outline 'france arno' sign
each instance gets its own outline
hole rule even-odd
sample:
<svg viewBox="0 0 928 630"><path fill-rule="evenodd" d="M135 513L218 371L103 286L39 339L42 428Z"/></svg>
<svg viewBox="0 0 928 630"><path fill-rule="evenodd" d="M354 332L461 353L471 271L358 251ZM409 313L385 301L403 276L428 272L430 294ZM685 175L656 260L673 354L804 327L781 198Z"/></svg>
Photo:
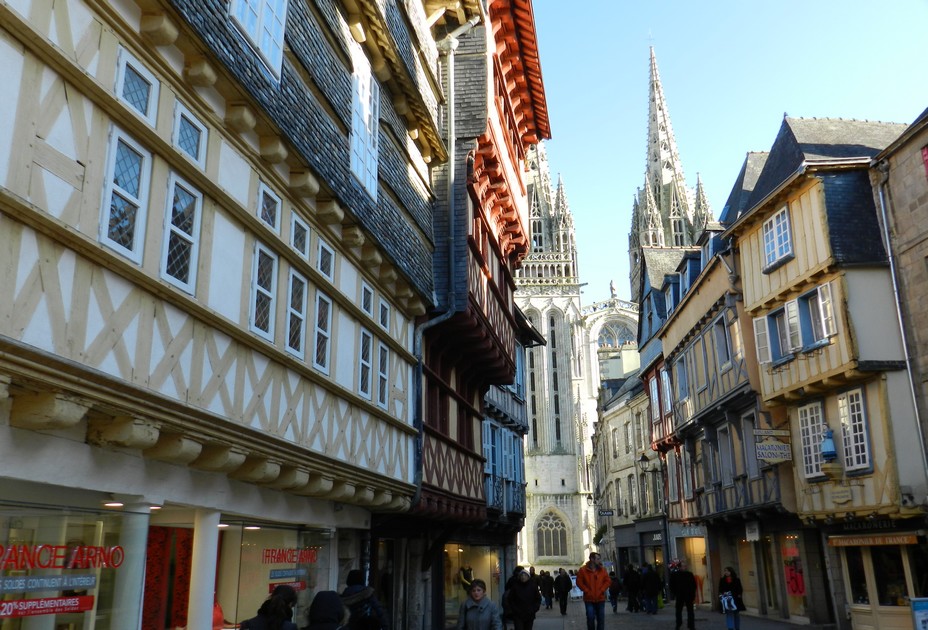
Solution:
<svg viewBox="0 0 928 630"><path fill-rule="evenodd" d="M774 437L782 434L789 435L789 431L785 430L755 430L755 436L763 438L755 443L756 458L769 464L773 464L792 460L792 453L790 444Z"/></svg>

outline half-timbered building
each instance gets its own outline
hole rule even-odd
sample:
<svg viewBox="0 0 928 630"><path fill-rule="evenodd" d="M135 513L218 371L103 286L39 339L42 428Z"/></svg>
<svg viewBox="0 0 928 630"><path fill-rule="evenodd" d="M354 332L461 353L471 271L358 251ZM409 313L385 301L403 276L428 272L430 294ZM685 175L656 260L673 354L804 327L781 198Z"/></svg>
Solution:
<svg viewBox="0 0 928 630"><path fill-rule="evenodd" d="M19 1L0 4L0 75L6 90L0 114L0 279L0 537L4 599L18 610L41 610L49 628L208 628L219 609L229 626L252 615L274 585L288 582L301 591L295 614L302 615L316 590L341 588L348 568L368 568L371 515L427 505L418 494L414 328L433 300L432 176L430 166L449 157L439 121L439 56L424 2L196 0ZM461 250L475 285L461 304L473 319L495 325L479 378L512 379L515 349L509 268L525 248L516 163L524 144L545 131L537 63L526 80L494 74L497 102L506 104L509 125L488 129L475 157L474 213L463 225L484 227L497 238L469 238ZM443 448L427 451L434 461L427 484L468 498L449 514L469 520L484 513L479 438L467 442L468 457L445 464ZM487 22L516 41L531 24L498 7ZM389 570L404 583L406 566L389 558L370 577L382 588ZM380 596L395 622L404 617L389 589ZM465 409L479 408L480 386L462 390ZM467 411L461 418L478 437L479 416ZM523 68L502 58L494 68Z"/></svg>
<svg viewBox="0 0 928 630"><path fill-rule="evenodd" d="M485 580L493 597L499 595L501 569L514 566L514 541L522 524L519 501L504 511L487 484L486 465L496 456L483 450L498 444L500 461L512 463L508 480L519 486L517 499L525 491L513 469L521 463L521 439L491 440L499 408L487 410L483 404L490 385L512 385L517 371L517 355L526 327L519 323L514 301L514 273L529 249L526 159L529 148L550 134L531 0L470 0L460 3L424 2L438 54L434 75L441 89L441 132L450 160L431 171L436 198L432 268L436 307L417 321L414 344L421 352L421 407L417 408L416 493L409 514L378 516L373 530L379 546L401 549L414 575L395 587L407 589L405 623L411 628L440 628L455 622L471 576ZM498 396L490 400L494 407L502 402Z"/></svg>
<svg viewBox="0 0 928 630"><path fill-rule="evenodd" d="M882 240L868 172L870 160L905 130L903 125L848 120L785 118L746 208L726 231L738 250L745 315L752 318L762 402L790 426L798 518L819 527L824 539L835 620L840 626L858 628L911 628L908 599L925 587L917 582L925 567L924 511L911 498L923 495L926 483L922 443L918 438L914 401L909 383L885 246ZM816 598L790 584L789 599L783 603L790 615L807 616ZM785 568L804 558L785 553L793 543L778 536ZM803 568L814 570L805 559Z"/></svg>

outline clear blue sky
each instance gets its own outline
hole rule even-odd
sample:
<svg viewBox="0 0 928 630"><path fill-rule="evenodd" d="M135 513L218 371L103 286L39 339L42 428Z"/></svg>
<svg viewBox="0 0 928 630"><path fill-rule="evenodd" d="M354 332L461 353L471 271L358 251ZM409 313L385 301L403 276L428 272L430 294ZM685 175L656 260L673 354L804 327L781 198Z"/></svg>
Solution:
<svg viewBox="0 0 928 630"><path fill-rule="evenodd" d="M563 177L576 227L584 305L609 297L609 279L614 279L619 298L629 299L627 241L633 197L643 181L646 154L649 66L649 47L653 45L687 184L694 188L699 173L717 218L748 151L769 151L785 112L792 117L835 117L911 123L928 105L928 0L892 0L880 3L855 0L736 0L635 2L620 0L533 0L552 135L546 146L553 178Z"/></svg>

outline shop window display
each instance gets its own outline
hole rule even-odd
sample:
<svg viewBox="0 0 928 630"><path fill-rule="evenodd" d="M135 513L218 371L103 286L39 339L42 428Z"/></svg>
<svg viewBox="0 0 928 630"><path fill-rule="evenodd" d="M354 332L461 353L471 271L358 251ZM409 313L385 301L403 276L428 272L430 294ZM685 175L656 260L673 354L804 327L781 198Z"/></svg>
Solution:
<svg viewBox="0 0 928 630"><path fill-rule="evenodd" d="M122 630L137 624L141 595L142 569L144 565L146 515L129 512L84 511L3 504L0 508L0 622L4 630L18 630L31 627L67 628L71 630Z"/></svg>
<svg viewBox="0 0 928 630"><path fill-rule="evenodd" d="M845 550L845 555L848 575L850 583L851 602L857 604L869 604L869 595L867 589L866 577L861 549L858 547L850 547Z"/></svg>
<svg viewBox="0 0 928 630"><path fill-rule="evenodd" d="M909 596L903 567L902 556L900 548L895 546L872 546L871 551L874 573L878 578L876 583L879 605L884 606L904 606L909 604Z"/></svg>

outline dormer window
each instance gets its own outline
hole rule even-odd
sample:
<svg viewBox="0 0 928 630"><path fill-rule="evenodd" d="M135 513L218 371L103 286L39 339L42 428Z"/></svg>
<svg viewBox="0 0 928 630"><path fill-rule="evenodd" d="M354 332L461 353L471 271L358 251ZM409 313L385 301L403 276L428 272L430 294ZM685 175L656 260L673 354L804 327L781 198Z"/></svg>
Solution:
<svg viewBox="0 0 928 630"><path fill-rule="evenodd" d="M786 261L793 254L792 249L788 205L785 205L770 218L765 221L762 228L765 260L765 266L769 268Z"/></svg>

